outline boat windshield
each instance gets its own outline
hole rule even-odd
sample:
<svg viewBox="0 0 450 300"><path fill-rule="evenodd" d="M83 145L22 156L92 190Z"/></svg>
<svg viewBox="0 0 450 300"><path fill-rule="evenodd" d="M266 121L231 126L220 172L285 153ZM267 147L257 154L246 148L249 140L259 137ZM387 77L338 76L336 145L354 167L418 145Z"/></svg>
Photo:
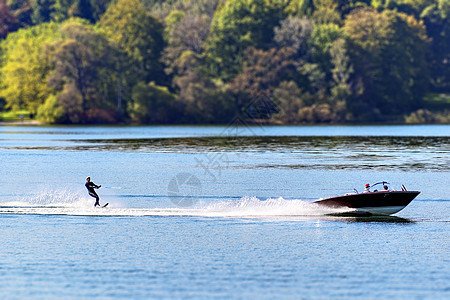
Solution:
<svg viewBox="0 0 450 300"><path fill-rule="evenodd" d="M383 182L378 182L371 185L372 191L372 192L381 191L393 191L393 189L391 187L389 182L381 181Z"/></svg>

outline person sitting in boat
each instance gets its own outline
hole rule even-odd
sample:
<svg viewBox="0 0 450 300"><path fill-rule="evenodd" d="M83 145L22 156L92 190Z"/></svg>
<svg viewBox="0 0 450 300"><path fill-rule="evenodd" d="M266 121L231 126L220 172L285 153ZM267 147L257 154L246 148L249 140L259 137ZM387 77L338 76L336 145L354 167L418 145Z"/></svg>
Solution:
<svg viewBox="0 0 450 300"><path fill-rule="evenodd" d="M388 191L388 186L386 185L383 186L383 191Z"/></svg>
<svg viewBox="0 0 450 300"><path fill-rule="evenodd" d="M372 192L370 190L370 184L367 183L365 186L364 193Z"/></svg>

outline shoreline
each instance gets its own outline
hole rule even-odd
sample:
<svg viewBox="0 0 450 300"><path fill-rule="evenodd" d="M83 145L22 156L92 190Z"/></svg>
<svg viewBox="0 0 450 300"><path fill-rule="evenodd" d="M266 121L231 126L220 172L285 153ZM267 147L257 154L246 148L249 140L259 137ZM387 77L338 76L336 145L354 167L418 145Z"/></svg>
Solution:
<svg viewBox="0 0 450 300"><path fill-rule="evenodd" d="M309 123L287 124L282 123L278 122L250 122L241 124L243 127L248 126L325 126L329 125L333 126L352 126L393 125L449 125L450 123L445 122L441 123L437 122L419 123L395 122L389 122L347 123L346 122L340 123ZM124 123L111 124L46 124L36 120L30 120L26 121L0 121L0 126L44 126L48 125L53 126L83 126L128 126L132 127L137 126L228 126L231 124L210 124L206 123L190 124L122 124Z"/></svg>
<svg viewBox="0 0 450 300"><path fill-rule="evenodd" d="M5 125L22 125L26 126L35 125L43 125L38 121L0 121L0 126Z"/></svg>

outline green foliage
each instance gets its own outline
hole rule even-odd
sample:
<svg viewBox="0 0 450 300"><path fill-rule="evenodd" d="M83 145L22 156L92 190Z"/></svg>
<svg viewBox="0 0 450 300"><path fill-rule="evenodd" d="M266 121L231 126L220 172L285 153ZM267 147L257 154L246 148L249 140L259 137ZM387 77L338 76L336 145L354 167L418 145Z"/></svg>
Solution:
<svg viewBox="0 0 450 300"><path fill-rule="evenodd" d="M313 49L313 60L323 65L325 70L329 70L330 68L329 62L330 60L329 52L335 41L343 37L343 31L338 25L331 23L328 24L320 24L315 26L313 31L311 35L311 45Z"/></svg>
<svg viewBox="0 0 450 300"><path fill-rule="evenodd" d="M93 8L90 0L75 0L69 10L69 15L72 17L76 17L81 18L87 20L92 23L95 21Z"/></svg>
<svg viewBox="0 0 450 300"><path fill-rule="evenodd" d="M93 23L99 20L101 16L106 10L111 0L40 0L46 2L53 2L53 5L51 7L51 19L60 22L62 22L72 17L76 17L85 19L92 23Z"/></svg>
<svg viewBox="0 0 450 300"><path fill-rule="evenodd" d="M307 16L311 16L312 12L313 12L314 8L313 0L291 0L285 10L289 15L294 16L300 17Z"/></svg>
<svg viewBox="0 0 450 300"><path fill-rule="evenodd" d="M356 111L365 111L370 112L372 118L380 118L381 114L394 114L417 107L427 88L428 77L426 56L427 50L427 43L424 26L413 17L387 10L380 13L370 9L359 9L350 14L345 23L344 29L349 39L349 53L355 67L355 81L359 81L362 86L362 94L352 108Z"/></svg>
<svg viewBox="0 0 450 300"><path fill-rule="evenodd" d="M438 112L433 112L427 109L420 109L416 111L405 117L405 122L408 123L412 124L441 123L449 124L450 122L450 110L446 110Z"/></svg>
<svg viewBox="0 0 450 300"><path fill-rule="evenodd" d="M67 19L69 18L69 10L71 6L73 1L71 0L55 0L55 3L53 7L54 10L52 18L56 21L58 22L62 22Z"/></svg>
<svg viewBox="0 0 450 300"><path fill-rule="evenodd" d="M4 98L0 97L0 112L4 110L6 105L6 100Z"/></svg>
<svg viewBox="0 0 450 300"><path fill-rule="evenodd" d="M244 51L249 47L267 49L272 42L274 33L274 29L285 16L284 12L285 6L284 1L248 0L230 0L221 5L216 12L211 27L211 35L208 42L207 51L212 74L219 75L220 78L229 79L235 76L241 69L241 65L244 59Z"/></svg>
<svg viewBox="0 0 450 300"><path fill-rule="evenodd" d="M155 81L158 85L165 82L163 68L159 60L165 45L163 35L163 26L161 22L145 10L142 4L139 0L118 0L116 4L111 5L102 17L99 24L101 32L121 49L136 68L133 73L140 79L146 82Z"/></svg>
<svg viewBox="0 0 450 300"><path fill-rule="evenodd" d="M424 97L423 102L426 103L426 106L434 110L439 110L450 109L450 94L441 94L431 93L429 94L428 94Z"/></svg>
<svg viewBox="0 0 450 300"><path fill-rule="evenodd" d="M134 122L147 124L152 123L167 123L176 121L175 100L175 96L165 87L158 86L153 82L146 84L144 82L140 82L134 87L132 97L133 101L129 103L129 110L131 118Z"/></svg>
<svg viewBox="0 0 450 300"><path fill-rule="evenodd" d="M70 123L77 124L82 123L86 123L86 113L83 113L82 106L82 102L83 100L78 90L74 84L66 83L63 87L62 91L58 95L57 100L58 98L58 104L64 109L66 116L67 121Z"/></svg>
<svg viewBox="0 0 450 300"><path fill-rule="evenodd" d="M16 110L25 108L36 114L38 108L52 92L52 88L47 85L47 77L51 69L50 55L47 50L47 46L62 36L58 25L54 23L45 23L38 26L22 29L17 32L10 34L7 39L1 43L2 54L1 79L1 84L0 95L6 99L8 108Z"/></svg>
<svg viewBox="0 0 450 300"><path fill-rule="evenodd" d="M313 19L316 24L324 24L333 23L339 25L341 22L341 13L337 10L338 6L335 0L316 0L315 3L316 8L311 18Z"/></svg>
<svg viewBox="0 0 450 300"><path fill-rule="evenodd" d="M0 110L29 111L45 123L107 123L122 122L151 123L227 123L237 117L285 123L379 121L446 122L449 109L444 102L431 100L426 95L450 95L450 0L130 0L0 0L0 47L1 51L0 78Z"/></svg>
<svg viewBox="0 0 450 300"><path fill-rule="evenodd" d="M179 11L175 11L166 18L166 39L168 40L168 44L164 52L163 60L166 66L166 73L173 76L182 75L187 67L185 59L192 55L199 59L204 50L204 43L209 33L210 18L206 15L190 17Z"/></svg>
<svg viewBox="0 0 450 300"><path fill-rule="evenodd" d="M108 54L111 52L109 43L103 35L94 32L92 27L76 20L68 20L62 27L64 38L52 45L53 51L52 51L54 71L49 79L49 83L58 91L62 91L61 95L67 97L67 100L63 106L69 106L73 108L77 115L81 115L80 122L85 117L89 109L95 108L99 103L102 96L100 87L104 78L99 76L101 70L107 68L112 68L108 65L109 59ZM72 98L74 103L67 104ZM75 109L79 104L80 108Z"/></svg>
<svg viewBox="0 0 450 300"><path fill-rule="evenodd" d="M47 22L49 22L52 20L52 16L54 13L54 4L55 4L54 0L35 0L32 5L33 10L32 19L33 23L35 24L39 24Z"/></svg>
<svg viewBox="0 0 450 300"><path fill-rule="evenodd" d="M228 91L221 84L214 82L198 69L191 69L175 80L176 85L179 89L178 102L182 111L182 117L181 121L185 123L198 123L202 122L213 123L228 123L232 118L236 116L237 110Z"/></svg>
<svg viewBox="0 0 450 300"><path fill-rule="evenodd" d="M49 124L60 123L64 122L65 118L65 112L63 107L59 103L57 95L50 95L46 100L43 105L38 108L37 115L37 119L43 123Z"/></svg>
<svg viewBox="0 0 450 300"><path fill-rule="evenodd" d="M299 117L299 113L304 105L302 98L302 92L301 90L294 81L284 81L274 90L273 94L273 98L276 105L277 111L273 119L282 123L287 123L294 124L300 122Z"/></svg>
<svg viewBox="0 0 450 300"><path fill-rule="evenodd" d="M432 56L430 57L431 65L431 74L432 80L431 82L434 92L450 91L450 17L450 9L448 4L448 0L445 1L433 1L422 11L421 16L423 18L426 25L427 34L432 42L431 46L432 52Z"/></svg>
<svg viewBox="0 0 450 300"><path fill-rule="evenodd" d="M163 20L168 16L174 11L182 11L185 15L193 17L194 16L202 16L206 15L208 18L212 18L218 6L223 0L173 0L169 1L151 0L143 0L142 2L147 9L156 15L162 20Z"/></svg>
<svg viewBox="0 0 450 300"><path fill-rule="evenodd" d="M15 111L7 110L9 111L0 112L0 120L4 122L18 122L23 120L24 121L29 121L31 120L30 116L31 116L29 111L25 110L19 110Z"/></svg>

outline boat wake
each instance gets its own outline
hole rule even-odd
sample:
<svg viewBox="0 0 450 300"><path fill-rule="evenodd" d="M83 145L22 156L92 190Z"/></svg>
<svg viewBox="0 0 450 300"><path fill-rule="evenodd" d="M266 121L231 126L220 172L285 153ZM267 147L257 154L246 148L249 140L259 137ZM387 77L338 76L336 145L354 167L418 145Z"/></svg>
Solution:
<svg viewBox="0 0 450 300"><path fill-rule="evenodd" d="M264 217L274 217L315 216L320 216L340 213L349 211L349 209L340 209L324 207L304 200L288 200L281 198L271 198L264 200L259 199L255 197L245 197L235 200L221 201L210 203L198 204L194 207L188 208L133 208L127 207L123 203L113 202L106 208L92 207L92 199L86 197L86 196L68 192L60 192L59 194L51 193L43 193L33 197L19 201L7 202L0 202L0 214L23 214L56 215L97 216L186 216L209 217L236 217L241 218Z"/></svg>

